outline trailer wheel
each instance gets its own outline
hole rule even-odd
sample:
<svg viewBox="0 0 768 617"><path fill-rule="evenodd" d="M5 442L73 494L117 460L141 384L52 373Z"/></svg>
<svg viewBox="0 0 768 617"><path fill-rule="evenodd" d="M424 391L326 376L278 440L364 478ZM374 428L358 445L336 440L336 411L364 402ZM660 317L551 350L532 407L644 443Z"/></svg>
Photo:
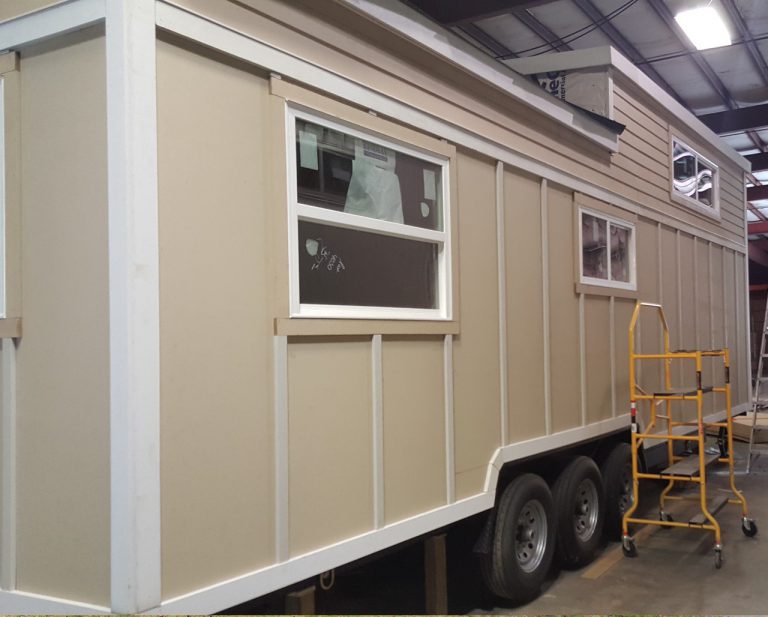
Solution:
<svg viewBox="0 0 768 617"><path fill-rule="evenodd" d="M588 563L593 559L601 541L605 513L603 484L599 469L592 459L584 456L578 456L561 472L553 487L553 497L558 520L557 553L562 566L568 568L576 568Z"/></svg>
<svg viewBox="0 0 768 617"><path fill-rule="evenodd" d="M605 496L605 508L604 535L612 541L620 541L622 532L622 517L631 504L633 499L632 490L632 471L631 448L629 444L623 442L616 445L601 465L600 469L603 481Z"/></svg>
<svg viewBox="0 0 768 617"><path fill-rule="evenodd" d="M506 487L498 503L491 549L483 561L482 573L487 586L494 594L517 603L522 603L533 599L539 595L542 584L550 568L554 554L555 534L555 522L552 497L548 485L536 474L525 474L518 477Z"/></svg>

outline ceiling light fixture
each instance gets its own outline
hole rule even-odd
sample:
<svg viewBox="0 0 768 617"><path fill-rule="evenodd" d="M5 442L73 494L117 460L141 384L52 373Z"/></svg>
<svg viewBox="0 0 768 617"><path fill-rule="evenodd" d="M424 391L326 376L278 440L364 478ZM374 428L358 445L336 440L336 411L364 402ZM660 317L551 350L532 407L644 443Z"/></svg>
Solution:
<svg viewBox="0 0 768 617"><path fill-rule="evenodd" d="M682 11L675 16L677 22L697 49L701 50L730 45L731 38L723 20L712 6L698 8Z"/></svg>

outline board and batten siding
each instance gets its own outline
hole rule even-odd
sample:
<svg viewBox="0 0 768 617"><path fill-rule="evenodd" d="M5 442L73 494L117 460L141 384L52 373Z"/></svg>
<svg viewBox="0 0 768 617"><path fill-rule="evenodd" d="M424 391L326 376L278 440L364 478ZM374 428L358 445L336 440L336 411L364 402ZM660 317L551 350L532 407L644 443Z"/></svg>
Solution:
<svg viewBox="0 0 768 617"><path fill-rule="evenodd" d="M461 331L455 338L453 346L456 496L460 499L480 492L483 488L489 457L501 443L499 410L500 395L498 289L498 256L496 242L496 166L494 161L460 150L457 163L458 181L458 237Z"/></svg>
<svg viewBox="0 0 768 617"><path fill-rule="evenodd" d="M165 599L271 564L274 556L274 455L272 385L272 324L269 306L269 275L264 247L268 241L265 219L269 143L265 136L268 119L268 80L257 75L161 40L157 45L160 285L162 560L162 594Z"/></svg>
<svg viewBox="0 0 768 617"><path fill-rule="evenodd" d="M22 206L21 245L22 296L24 332L17 351L16 510L16 584L19 591L62 597L103 606L109 604L110 593L109 312L108 289L105 44L98 31L90 30L24 51L20 59L22 168L21 183Z"/></svg>

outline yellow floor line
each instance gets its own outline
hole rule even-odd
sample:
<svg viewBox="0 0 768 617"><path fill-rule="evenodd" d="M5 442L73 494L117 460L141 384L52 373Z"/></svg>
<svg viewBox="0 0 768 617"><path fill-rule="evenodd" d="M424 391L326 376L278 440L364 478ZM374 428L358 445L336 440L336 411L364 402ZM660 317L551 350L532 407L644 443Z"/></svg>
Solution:
<svg viewBox="0 0 768 617"><path fill-rule="evenodd" d="M624 558L621 543L613 549L607 552L580 576L585 579L596 580L604 574L617 563ZM660 526L646 525L637 532L634 536L636 542L642 541L646 539L660 528Z"/></svg>

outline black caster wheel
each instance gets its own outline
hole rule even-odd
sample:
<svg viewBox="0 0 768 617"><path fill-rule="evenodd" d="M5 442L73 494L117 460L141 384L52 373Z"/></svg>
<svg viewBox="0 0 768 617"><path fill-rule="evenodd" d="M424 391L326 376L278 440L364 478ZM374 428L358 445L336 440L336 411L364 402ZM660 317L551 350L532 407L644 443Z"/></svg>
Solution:
<svg viewBox="0 0 768 617"><path fill-rule="evenodd" d="M674 519L670 513L664 511L660 511L659 515L659 520L661 521L668 522L672 522L675 520Z"/></svg>
<svg viewBox="0 0 768 617"><path fill-rule="evenodd" d="M755 521L746 517L742 519L742 531L746 537L752 537L756 535L758 530Z"/></svg>
<svg viewBox="0 0 768 617"><path fill-rule="evenodd" d="M722 566L723 561L722 552L722 548L716 546L715 551L715 565L716 569L720 569Z"/></svg>
<svg viewBox="0 0 768 617"><path fill-rule="evenodd" d="M622 550L625 557L633 558L637 557L637 551L634 540L628 536L622 536Z"/></svg>

